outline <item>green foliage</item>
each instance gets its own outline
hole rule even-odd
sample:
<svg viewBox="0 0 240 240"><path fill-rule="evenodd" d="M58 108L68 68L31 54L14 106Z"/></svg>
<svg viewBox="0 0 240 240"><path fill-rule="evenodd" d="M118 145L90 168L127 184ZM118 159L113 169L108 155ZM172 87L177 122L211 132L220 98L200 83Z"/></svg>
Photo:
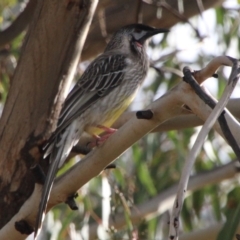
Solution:
<svg viewBox="0 0 240 240"><path fill-rule="evenodd" d="M200 214L201 214L202 207L204 203L206 193L205 193L204 189L202 190L198 190L194 192L193 191L192 198L192 202L193 208L195 211L197 217L200 218Z"/></svg>
<svg viewBox="0 0 240 240"><path fill-rule="evenodd" d="M189 200L187 197L184 202L182 210L181 215L184 221L184 226L186 230L191 231L189 230L193 229L193 222L192 217L193 217L191 212L192 208L186 205L190 204Z"/></svg>
<svg viewBox="0 0 240 240"><path fill-rule="evenodd" d="M221 191L219 187L220 186L214 185L208 188L208 194L210 195L211 199L211 203L213 208L213 212L217 221L223 220L222 219L222 211L221 206L222 208L221 204L222 200L221 195L220 196Z"/></svg>
<svg viewBox="0 0 240 240"><path fill-rule="evenodd" d="M227 199L227 203L225 207L225 210L226 222L223 227L218 236L217 240L231 240L233 239L240 221L239 217L240 215L240 187L236 187L231 191L229 193Z"/></svg>
<svg viewBox="0 0 240 240"><path fill-rule="evenodd" d="M3 15L2 14L3 10L7 10L5 9L10 8L14 6L17 2L16 0L1 0L0 5L0 15ZM1 25L4 21L4 18L2 16L0 16L0 23Z"/></svg>

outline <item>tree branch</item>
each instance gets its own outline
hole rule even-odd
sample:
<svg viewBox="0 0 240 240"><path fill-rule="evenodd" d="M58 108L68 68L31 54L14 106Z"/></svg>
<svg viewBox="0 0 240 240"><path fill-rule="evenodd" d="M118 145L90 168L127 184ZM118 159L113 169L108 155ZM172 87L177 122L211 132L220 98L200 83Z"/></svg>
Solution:
<svg viewBox="0 0 240 240"><path fill-rule="evenodd" d="M186 192L189 179L192 169L193 165L198 154L208 133L224 109L239 78L240 74L240 70L238 61L236 60L232 60L227 64L232 65L232 72L230 76L226 87L220 100L207 119L202 128L193 146L188 155L184 166L179 184L177 195L174 202L170 220L169 239L173 240L177 240L179 236L179 218L180 214L183 204L185 193ZM183 71L186 78L187 78L187 74L190 70L185 67ZM240 141L236 139L238 145L240 145ZM230 59L226 57L226 61ZM237 129L240 131L240 128ZM198 95L200 98L202 97Z"/></svg>
<svg viewBox="0 0 240 240"><path fill-rule="evenodd" d="M204 122L197 116L193 114L187 114L189 115L184 115L178 116L174 118L170 119L156 127L152 132L161 132L173 130L177 130L195 127L198 126L203 125ZM240 108L238 107L240 104L240 98L235 98L237 99L230 99L228 103L227 108L236 118L240 118ZM136 113L137 112L134 111L130 112L126 112L114 123L113 128L118 129L122 126L133 117L134 117Z"/></svg>
<svg viewBox="0 0 240 240"><path fill-rule="evenodd" d="M199 97L195 93L187 83L181 82L174 88L152 103L147 109L151 109L153 113L153 118L149 120L132 118L124 125L103 144L92 151L84 158L67 171L67 172L55 180L52 190L48 205L48 211L55 205L66 201L68 197L73 195L77 190L91 179L97 175L108 165L134 143L139 139L162 123L171 118L181 115L187 111L181 107L186 104L201 118L205 121L210 114L212 110L209 106L205 105ZM35 221L37 210L39 200L41 196L41 192L37 183L34 192L14 217L12 221L0 232L0 236L9 236L14 229L14 221L23 219L33 226ZM226 120L237 141L240 142L240 129L239 125L226 109ZM221 128L217 122L213 127L222 135Z"/></svg>

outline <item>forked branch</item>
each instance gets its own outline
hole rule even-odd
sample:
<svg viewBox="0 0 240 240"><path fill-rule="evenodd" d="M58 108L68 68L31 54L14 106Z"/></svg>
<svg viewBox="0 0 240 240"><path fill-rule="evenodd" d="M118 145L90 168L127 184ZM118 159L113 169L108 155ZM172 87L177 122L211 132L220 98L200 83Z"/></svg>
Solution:
<svg viewBox="0 0 240 240"><path fill-rule="evenodd" d="M240 75L240 69L238 60L232 58L226 57L218 57L206 67L203 72L200 71L195 75L196 81L200 83L206 79L208 75L213 75L218 67L221 65L228 65L232 66L232 71L230 76L226 87L221 98L212 111L204 124L186 160L182 173L176 198L175 199L170 219L170 224L169 239L173 240L177 240L179 236L179 218L180 214L183 204L185 194L187 190L187 186L194 162L201 148L208 133L213 126L220 115L224 109L235 87ZM191 78L188 68L184 68L183 72L185 78ZM238 144L238 147L240 144L239 137L236 137L235 140ZM240 130L239 125L237 130L239 135ZM192 109L189 103L186 104ZM199 79L196 77L199 76ZM200 95L200 92L197 94ZM235 135L235 131L233 134ZM228 128L231 129L231 127Z"/></svg>

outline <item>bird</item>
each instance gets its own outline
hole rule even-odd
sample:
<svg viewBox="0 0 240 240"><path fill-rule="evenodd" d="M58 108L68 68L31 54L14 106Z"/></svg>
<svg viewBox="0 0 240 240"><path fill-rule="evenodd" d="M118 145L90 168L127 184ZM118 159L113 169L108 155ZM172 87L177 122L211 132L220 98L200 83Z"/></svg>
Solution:
<svg viewBox="0 0 240 240"><path fill-rule="evenodd" d="M142 24L131 24L121 28L113 34L103 53L97 57L87 68L65 99L62 109L60 113L56 129L43 148L44 152L44 158L49 157L50 164L43 187L35 228L34 238L38 236L38 231L41 226L52 186L58 169L63 165L71 150L77 143L83 134L89 134L96 137L104 131L108 131L111 126L130 104L146 76L149 66L149 62L147 54L148 39L156 34L169 32L169 29L159 28L155 28Z"/></svg>

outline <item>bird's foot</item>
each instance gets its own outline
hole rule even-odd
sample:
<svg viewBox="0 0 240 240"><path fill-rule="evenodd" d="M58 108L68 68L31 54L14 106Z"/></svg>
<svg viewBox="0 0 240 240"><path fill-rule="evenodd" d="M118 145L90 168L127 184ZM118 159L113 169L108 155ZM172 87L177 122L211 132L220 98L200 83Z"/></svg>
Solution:
<svg viewBox="0 0 240 240"><path fill-rule="evenodd" d="M112 134L116 132L117 130L118 129L111 128L101 125L97 125L97 128L104 130L104 132L108 134Z"/></svg>
<svg viewBox="0 0 240 240"><path fill-rule="evenodd" d="M88 142L88 147L92 148L100 145L104 143L111 135L117 131L117 129L111 128L106 127L101 125L99 125L96 127L104 130L104 134L102 136L94 135L93 136L95 139L89 143Z"/></svg>

